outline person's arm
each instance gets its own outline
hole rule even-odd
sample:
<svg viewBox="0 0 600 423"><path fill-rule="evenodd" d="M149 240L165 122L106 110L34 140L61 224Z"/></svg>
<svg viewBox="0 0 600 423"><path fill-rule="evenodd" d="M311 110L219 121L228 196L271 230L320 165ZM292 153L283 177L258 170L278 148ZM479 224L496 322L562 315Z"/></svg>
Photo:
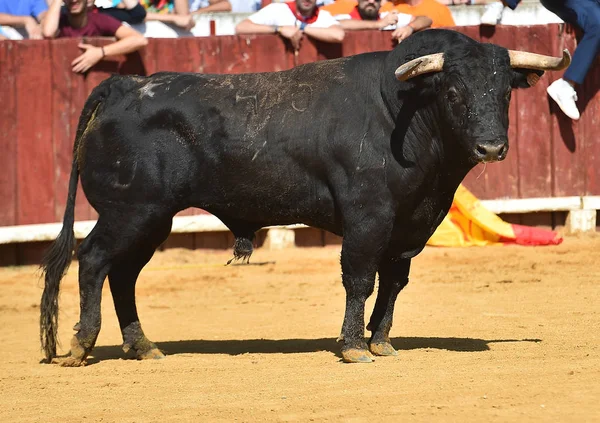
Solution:
<svg viewBox="0 0 600 423"><path fill-rule="evenodd" d="M148 40L140 33L127 25L121 25L115 33L116 42L100 47L95 46L88 44L80 43L78 47L86 51L71 63L73 72L85 72L107 56L113 56L127 54L138 50L144 47L148 44Z"/></svg>
<svg viewBox="0 0 600 423"><path fill-rule="evenodd" d="M147 12L146 16L145 21L159 21L161 22L175 25L185 30L191 30L195 26L195 22L192 14L183 15L167 13L153 13Z"/></svg>
<svg viewBox="0 0 600 423"><path fill-rule="evenodd" d="M428 17L424 16L417 16L413 17L408 25L400 27L393 31L392 38L399 42L400 42L407 38L414 33L421 30L428 28L432 25L432 19Z"/></svg>
<svg viewBox="0 0 600 423"><path fill-rule="evenodd" d="M345 34L344 29L338 24L336 24L326 28L308 26L304 29L304 33L309 36L313 38L324 42L339 43L343 41Z"/></svg>
<svg viewBox="0 0 600 423"><path fill-rule="evenodd" d="M247 18L237 24L235 28L235 34L276 34L280 27L273 25L258 24L251 21L251 20Z"/></svg>
<svg viewBox="0 0 600 423"><path fill-rule="evenodd" d="M202 8L191 13L198 14L218 12L231 12L232 8L231 3L227 0L209 0L209 6Z"/></svg>
<svg viewBox="0 0 600 423"><path fill-rule="evenodd" d="M41 23L42 33L45 38L54 38L58 35L59 29L60 14L61 10L62 0L53 0Z"/></svg>
<svg viewBox="0 0 600 423"><path fill-rule="evenodd" d="M190 15L189 2L188 0L174 0L174 6L173 10L174 14L185 16Z"/></svg>
<svg viewBox="0 0 600 423"><path fill-rule="evenodd" d="M433 23L432 19L426 16L416 16L411 20L410 24L413 28L415 33L416 32L431 27L432 23Z"/></svg>
<svg viewBox="0 0 600 423"><path fill-rule="evenodd" d="M381 29L387 26L396 24L398 20L397 13L388 13L382 18L378 20L368 20L346 19L339 21L341 26L344 30L358 30L377 29Z"/></svg>

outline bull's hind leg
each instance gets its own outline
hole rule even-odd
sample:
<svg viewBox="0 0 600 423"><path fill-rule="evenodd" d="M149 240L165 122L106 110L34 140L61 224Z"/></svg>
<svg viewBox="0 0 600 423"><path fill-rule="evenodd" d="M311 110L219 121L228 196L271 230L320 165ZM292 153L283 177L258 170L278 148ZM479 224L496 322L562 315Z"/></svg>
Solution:
<svg viewBox="0 0 600 423"><path fill-rule="evenodd" d="M169 235L171 227L171 218L153 226L152 232L145 233L146 239L119 259L112 267L108 275L110 287L123 338L123 350L126 352L133 349L139 359L163 358L164 356L154 343L148 340L143 332L138 316L135 298L135 287L139 273L151 258L158 247Z"/></svg>
<svg viewBox="0 0 600 423"><path fill-rule="evenodd" d="M71 341L69 356L62 358L55 358L54 362L66 367L74 367L84 365L87 357L91 351L95 343L101 327L101 317L100 310L102 291L102 287L110 266L110 245L113 241L109 226L104 219L100 218L94 228L82 243L78 250L79 270L80 314L80 319L74 328L77 332Z"/></svg>
<svg viewBox="0 0 600 423"><path fill-rule="evenodd" d="M373 354L381 356L397 355L396 351L391 344L389 334L392 326L394 306L397 297L400 292L408 282L408 278L410 266L410 259L394 259L386 256L381 262L378 270L379 276L379 287L376 302L367 329L371 331L372 335L369 344L369 349Z"/></svg>
<svg viewBox="0 0 600 423"><path fill-rule="evenodd" d="M62 366L80 366L85 364L85 360L92 350L94 346L101 327L101 307L102 287L106 277L114 268L118 269L120 263L125 263L125 258L130 257L133 252L143 250L146 241L155 235L154 230L164 234L166 222L170 223L170 219L158 218L156 213L152 212L152 206L142 206L127 208L115 208L108 212L101 212L97 224L78 249L79 269L80 315L79 323L75 327L76 333L71 342L70 356L55 360Z"/></svg>

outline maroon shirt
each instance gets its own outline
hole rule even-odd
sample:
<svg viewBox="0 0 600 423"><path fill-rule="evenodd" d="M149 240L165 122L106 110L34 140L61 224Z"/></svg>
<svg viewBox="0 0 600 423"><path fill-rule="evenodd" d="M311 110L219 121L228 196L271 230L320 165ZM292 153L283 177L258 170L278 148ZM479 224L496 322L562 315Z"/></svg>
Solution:
<svg viewBox="0 0 600 423"><path fill-rule="evenodd" d="M87 18L87 23L84 27L78 28L70 27L67 14L62 14L59 21L59 32L58 37L71 37L94 36L114 36L116 32L122 23L116 19L103 13L88 13Z"/></svg>

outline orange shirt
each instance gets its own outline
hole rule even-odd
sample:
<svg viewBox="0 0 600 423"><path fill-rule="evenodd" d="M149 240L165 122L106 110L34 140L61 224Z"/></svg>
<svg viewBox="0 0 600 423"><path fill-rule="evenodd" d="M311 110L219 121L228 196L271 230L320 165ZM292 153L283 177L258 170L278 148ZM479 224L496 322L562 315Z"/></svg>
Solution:
<svg viewBox="0 0 600 423"><path fill-rule="evenodd" d="M449 8L435 0L423 0L418 5L414 6L401 2L395 5L392 1L389 1L380 8L380 13L385 12L395 11L416 16L422 15L433 19L432 28L441 27L455 26L455 23Z"/></svg>
<svg viewBox="0 0 600 423"><path fill-rule="evenodd" d="M336 0L334 3L327 5L321 7L320 10L325 10L329 12L332 16L339 15L344 15L348 14L357 6L358 2L354 0Z"/></svg>

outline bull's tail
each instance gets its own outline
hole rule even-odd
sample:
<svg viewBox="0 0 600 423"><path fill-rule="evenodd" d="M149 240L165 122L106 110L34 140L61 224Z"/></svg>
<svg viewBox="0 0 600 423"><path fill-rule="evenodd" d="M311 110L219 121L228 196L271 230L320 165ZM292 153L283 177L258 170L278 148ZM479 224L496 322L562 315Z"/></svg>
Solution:
<svg viewBox="0 0 600 423"><path fill-rule="evenodd" d="M80 118L75 139L72 167L70 175L67 202L61 231L45 255L41 265L45 283L40 306L40 341L46 360L50 361L56 356L58 319L58 301L60 282L67 271L71 262L75 246L74 223L74 212L79 173L77 158L77 151L82 137L85 132L90 121L95 116L102 101L107 96L110 85L109 81L105 81L92 92L85 105Z"/></svg>
<svg viewBox="0 0 600 423"><path fill-rule="evenodd" d="M56 356L58 320L58 301L60 282L69 267L75 245L74 227L74 216L75 200L79 174L76 159L74 159L70 177L67 203L63 221L63 226L58 236L47 252L42 262L42 266L45 284L40 307L40 336L41 346L48 361Z"/></svg>

